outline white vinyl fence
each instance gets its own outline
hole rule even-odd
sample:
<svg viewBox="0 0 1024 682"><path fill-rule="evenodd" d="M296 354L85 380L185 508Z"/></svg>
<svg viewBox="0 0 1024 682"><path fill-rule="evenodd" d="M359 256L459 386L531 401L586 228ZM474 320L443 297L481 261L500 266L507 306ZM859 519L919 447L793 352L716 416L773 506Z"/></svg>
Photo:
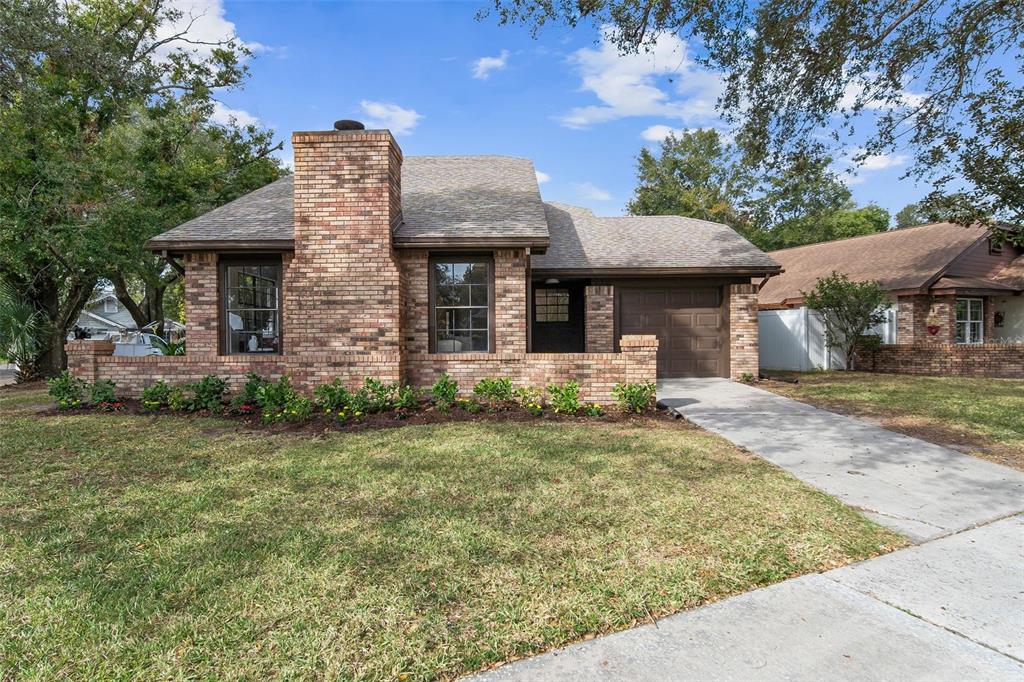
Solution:
<svg viewBox="0 0 1024 682"><path fill-rule="evenodd" d="M760 368L768 370L780 370L803 371L837 369L845 368L845 357L839 348L833 348L830 353L826 343L825 326L821 314L807 308L763 311L759 312L759 352ZM883 343L896 343L896 312L894 308L884 310L887 319L882 324L868 330L868 334L881 335Z"/></svg>

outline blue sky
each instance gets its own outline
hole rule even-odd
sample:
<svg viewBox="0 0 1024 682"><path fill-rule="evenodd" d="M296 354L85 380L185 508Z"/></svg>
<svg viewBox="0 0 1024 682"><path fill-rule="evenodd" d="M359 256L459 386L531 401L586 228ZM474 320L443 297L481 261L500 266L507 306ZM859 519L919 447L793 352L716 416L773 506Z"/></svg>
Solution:
<svg viewBox="0 0 1024 682"><path fill-rule="evenodd" d="M241 121L255 119L274 130L286 143L292 130L328 129L337 118L355 118L370 124L391 127L406 155L499 154L532 158L542 180L544 198L583 205L605 215L621 214L635 187L635 157L643 145L655 145L668 129L718 126L713 107L719 81L716 75L695 67L687 46L666 35L652 55L619 57L593 27L547 27L535 41L524 27L499 27L494 19L475 20L479 2L278 2L243 0L177 0L188 13L201 15L194 29L209 36L233 32L256 51L246 88L219 94L222 117L234 112ZM872 159L849 184L858 203L876 202L893 213L927 192L900 178L905 160L899 153Z"/></svg>

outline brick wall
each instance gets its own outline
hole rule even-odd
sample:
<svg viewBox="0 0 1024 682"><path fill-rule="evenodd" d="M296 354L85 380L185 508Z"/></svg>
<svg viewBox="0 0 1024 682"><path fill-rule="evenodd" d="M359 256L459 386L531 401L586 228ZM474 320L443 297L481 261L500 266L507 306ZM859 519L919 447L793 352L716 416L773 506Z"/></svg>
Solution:
<svg viewBox="0 0 1024 682"><path fill-rule="evenodd" d="M187 353L193 356L216 356L219 348L218 269L217 254L209 252L194 252L185 254L184 262L185 274L184 298L187 327Z"/></svg>
<svg viewBox="0 0 1024 682"><path fill-rule="evenodd" d="M294 195L295 223L295 251L284 286L285 330L285 355L305 355L328 352L399 353L400 319L399 268L391 244L391 226L399 217L401 151L388 131L330 131L292 134L295 164Z"/></svg>
<svg viewBox="0 0 1024 682"><path fill-rule="evenodd" d="M942 344L931 342L920 342L913 344L883 344L876 353L857 352L858 369L892 373L945 376L995 377L1024 379L1024 344Z"/></svg>
<svg viewBox="0 0 1024 682"><path fill-rule="evenodd" d="M955 342L955 300L951 297L920 296L899 296L897 304L897 340L899 344L931 343L942 344L951 344ZM938 328L936 335L929 334L927 328L933 322Z"/></svg>
<svg viewBox="0 0 1024 682"><path fill-rule="evenodd" d="M517 387L528 386L545 387L549 384L575 380L581 385L581 397L589 402L608 403L614 402L610 392L616 383L654 381L656 376L656 358L658 342L655 336L623 336L620 342L621 353L529 353L461 354L433 354L411 355L406 358L407 382L415 386L428 387L446 371L459 385L461 395L469 394L476 382L484 378L509 377Z"/></svg>
<svg viewBox="0 0 1024 682"><path fill-rule="evenodd" d="M614 286L587 286L585 290L585 350L590 353L603 352L612 352L614 348Z"/></svg>
<svg viewBox="0 0 1024 682"><path fill-rule="evenodd" d="M74 341L67 344L69 368L74 375L92 382L99 378L110 378L118 385L118 394L124 397L139 397L143 388L161 379L173 384L194 382L211 373L227 380L231 391L239 391L249 371L274 380L287 373L299 389L309 394L317 386L341 376L352 388L360 384L364 376L428 387L445 371L457 380L463 393L469 393L480 378L510 376L518 387L529 385L543 387L552 382L579 381L583 397L590 402L612 403L611 388L619 381L640 382L655 379L657 340L655 336L626 336L621 340L621 353L536 354L519 353L429 354L410 354L402 362L397 354L342 353L301 356L275 355L113 357L113 343L101 341ZM404 377L398 373L399 366L404 367Z"/></svg>
<svg viewBox="0 0 1024 682"><path fill-rule="evenodd" d="M752 284L728 284L729 301L730 367L730 375L732 379L740 379L745 372L757 377L759 372L758 321L757 287Z"/></svg>

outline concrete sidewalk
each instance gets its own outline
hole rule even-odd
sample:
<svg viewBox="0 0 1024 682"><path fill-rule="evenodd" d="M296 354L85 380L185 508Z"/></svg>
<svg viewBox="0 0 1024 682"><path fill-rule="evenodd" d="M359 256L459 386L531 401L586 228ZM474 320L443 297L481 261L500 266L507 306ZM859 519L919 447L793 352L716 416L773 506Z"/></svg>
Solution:
<svg viewBox="0 0 1024 682"><path fill-rule="evenodd" d="M692 422L722 436L781 467L807 483L863 511L868 517L917 541L928 540L1024 511L1024 473L878 427L857 419L829 412L747 385L722 379L676 379L659 381L658 400Z"/></svg>
<svg viewBox="0 0 1024 682"><path fill-rule="evenodd" d="M777 680L1024 680L1024 665L1017 659L1024 634L1021 594L1024 590L1024 574L1020 569L1024 525L1021 518L1013 518L835 571L801 577L646 625L574 645L480 674L479 680ZM977 551L974 567L962 562Z"/></svg>
<svg viewBox="0 0 1024 682"><path fill-rule="evenodd" d="M482 680L855 680L878 679L939 680L1024 680L1024 515L1024 474L944 448L806 405L753 387L724 380L667 380L659 383L659 400L690 420L771 461L802 480L862 510L867 516L924 544L822 574L804 576L645 625L521 661L478 676Z"/></svg>

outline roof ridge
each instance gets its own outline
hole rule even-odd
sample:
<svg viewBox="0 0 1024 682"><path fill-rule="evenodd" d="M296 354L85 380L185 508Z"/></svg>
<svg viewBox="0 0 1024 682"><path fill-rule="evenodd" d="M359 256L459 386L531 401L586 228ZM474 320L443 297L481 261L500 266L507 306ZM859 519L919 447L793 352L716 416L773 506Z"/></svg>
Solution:
<svg viewBox="0 0 1024 682"><path fill-rule="evenodd" d="M863 235L859 235L831 240L811 243L774 250L767 253L776 253L814 247L859 239L871 238L898 233L902 233L921 228L943 225L957 226L956 223L952 223L948 221L937 221L935 222L905 227L888 228L884 231ZM968 229L982 226L978 225L972 225L970 226L958 226L964 229Z"/></svg>

